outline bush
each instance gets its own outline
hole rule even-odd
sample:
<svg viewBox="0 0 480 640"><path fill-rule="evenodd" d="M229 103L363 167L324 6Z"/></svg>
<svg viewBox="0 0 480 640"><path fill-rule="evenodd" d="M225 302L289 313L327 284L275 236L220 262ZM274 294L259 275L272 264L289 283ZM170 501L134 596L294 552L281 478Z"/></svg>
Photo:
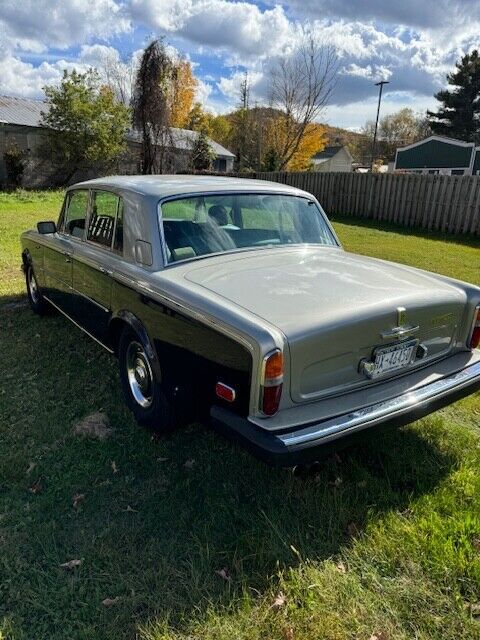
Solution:
<svg viewBox="0 0 480 640"><path fill-rule="evenodd" d="M22 180L25 167L23 152L15 145L12 145L7 148L4 154L5 166L6 164L7 182L8 186L13 187L17 187L21 185Z"/></svg>

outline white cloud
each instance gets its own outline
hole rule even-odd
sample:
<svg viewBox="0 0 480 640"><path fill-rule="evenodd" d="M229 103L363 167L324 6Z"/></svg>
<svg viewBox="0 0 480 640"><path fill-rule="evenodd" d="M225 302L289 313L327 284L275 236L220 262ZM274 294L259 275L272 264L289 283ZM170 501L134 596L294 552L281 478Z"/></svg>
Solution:
<svg viewBox="0 0 480 640"><path fill-rule="evenodd" d="M85 72L90 65L84 64L80 62L73 62L66 60L59 60L54 63L44 62L37 66L22 61L14 56L8 54L0 60L2 71L0 78L0 94L35 98L39 98L43 96L42 88L46 85L50 85L58 83L61 79L64 69L71 70L75 69L81 72Z"/></svg>
<svg viewBox="0 0 480 640"><path fill-rule="evenodd" d="M52 47L67 48L72 45L81 44L96 38L105 40L130 29L130 21L124 13L121 4L115 0L63 0L59 2L47 0L3 0L0 4L0 28L4 34L5 41L10 43L11 47L18 48L27 51L42 51Z"/></svg>
<svg viewBox="0 0 480 640"><path fill-rule="evenodd" d="M295 39L295 26L287 17L283 8L279 6L263 11L251 2L230 2L226 0L131 0L130 8L133 18L149 27L154 27L174 34L201 46L227 52L239 59L262 57L274 55L291 47Z"/></svg>

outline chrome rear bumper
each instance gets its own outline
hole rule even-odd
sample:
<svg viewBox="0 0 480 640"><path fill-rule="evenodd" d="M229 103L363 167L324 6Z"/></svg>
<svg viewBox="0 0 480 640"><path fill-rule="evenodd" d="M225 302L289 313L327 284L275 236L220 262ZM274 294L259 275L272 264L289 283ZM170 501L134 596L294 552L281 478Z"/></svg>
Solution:
<svg viewBox="0 0 480 640"><path fill-rule="evenodd" d="M368 428L384 426L403 426L480 389L480 360L455 373L443 377L422 387L384 401L369 405L355 411L317 422L298 425L281 432L269 432L221 407L214 406L211 411L212 424L221 432L239 439L243 444L259 457L270 463L285 466L291 466L300 462L317 459L321 454L320 450L329 449L340 441L343 445L349 438Z"/></svg>
<svg viewBox="0 0 480 640"><path fill-rule="evenodd" d="M320 439L326 442L351 432L368 428L382 422L386 417L401 416L404 412L409 414L433 400L440 400L465 387L469 387L477 381L480 385L480 362L449 376L441 379L408 393L398 396L386 401L373 404L348 414L339 416L333 419L277 436L287 447L307 445Z"/></svg>

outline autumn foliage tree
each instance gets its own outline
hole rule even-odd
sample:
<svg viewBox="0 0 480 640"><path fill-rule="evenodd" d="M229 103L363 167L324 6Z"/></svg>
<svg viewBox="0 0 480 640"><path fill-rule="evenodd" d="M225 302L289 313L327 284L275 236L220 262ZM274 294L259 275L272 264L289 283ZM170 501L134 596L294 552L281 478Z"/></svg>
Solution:
<svg viewBox="0 0 480 640"><path fill-rule="evenodd" d="M198 85L198 81L194 76L190 62L185 60L181 60L174 64L170 92L170 97L171 125L175 127L184 128L189 128L187 126L194 105L196 92Z"/></svg>

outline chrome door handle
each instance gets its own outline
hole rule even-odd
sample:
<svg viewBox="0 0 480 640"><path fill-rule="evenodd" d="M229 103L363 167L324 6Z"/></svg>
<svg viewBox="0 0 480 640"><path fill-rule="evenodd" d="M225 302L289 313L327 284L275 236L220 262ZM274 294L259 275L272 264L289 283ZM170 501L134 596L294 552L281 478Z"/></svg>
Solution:
<svg viewBox="0 0 480 640"><path fill-rule="evenodd" d="M103 267L100 267L99 269L101 273L106 274L104 275L111 276L113 273L113 271Z"/></svg>
<svg viewBox="0 0 480 640"><path fill-rule="evenodd" d="M416 332L421 328L417 325L409 325L411 326L397 327L390 331L386 331L381 333L381 337L384 339L396 338L400 338L411 334Z"/></svg>
<svg viewBox="0 0 480 640"><path fill-rule="evenodd" d="M71 254L68 252L63 252L64 258L65 256L65 261L66 263L70 263L71 261Z"/></svg>

